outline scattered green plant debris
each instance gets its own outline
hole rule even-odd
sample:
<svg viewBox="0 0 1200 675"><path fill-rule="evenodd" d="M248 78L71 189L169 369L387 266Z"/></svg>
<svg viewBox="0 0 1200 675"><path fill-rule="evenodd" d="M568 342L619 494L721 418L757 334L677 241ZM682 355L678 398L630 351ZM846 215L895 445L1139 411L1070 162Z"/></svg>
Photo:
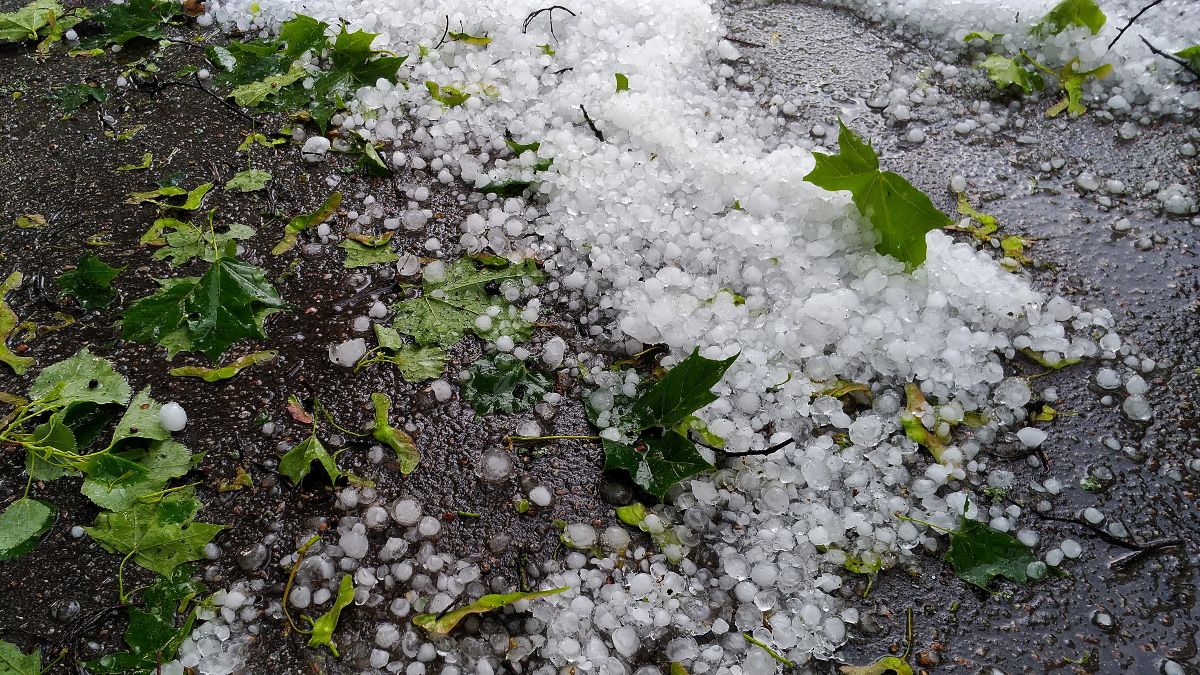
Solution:
<svg viewBox="0 0 1200 675"><path fill-rule="evenodd" d="M394 365L404 379L410 382L419 382L440 377L444 370L448 354L445 349L438 347L419 347L406 343L396 330L380 324L373 324L378 345L355 365L356 372L373 364L386 363Z"/></svg>
<svg viewBox="0 0 1200 675"><path fill-rule="evenodd" d="M505 335L512 337L515 342L524 342L531 336L532 326L500 295L488 293L486 284L505 283L540 282L543 276L533 259L499 268L478 269L471 258L463 258L447 265L437 277L427 272L422 282L422 296L402 301L394 306L396 315L393 326L398 332L411 336L419 346L445 348L457 343L468 331L489 342ZM491 326L483 329L477 319L488 314ZM494 317L488 311L490 307L500 307Z"/></svg>
<svg viewBox="0 0 1200 675"><path fill-rule="evenodd" d="M39 229L45 227L48 223L44 215L35 213L33 214L25 214L17 216L14 221L17 228L22 229Z"/></svg>
<svg viewBox="0 0 1200 675"><path fill-rule="evenodd" d="M139 243L144 246L163 247L154 252L154 260L168 259L171 267L177 267L198 258L206 262L215 262L220 252L225 250L230 243L249 239L255 234L255 230L248 226L236 223L225 226L225 231L217 232L213 222L215 217L215 210L210 210L207 216L207 228L172 218L161 218L156 220L149 230L140 238Z"/></svg>
<svg viewBox="0 0 1200 675"><path fill-rule="evenodd" d="M332 40L326 35L327 24L305 15L298 15L281 25L278 39L235 42L225 46L211 46L206 51L209 60L223 71L217 82L235 86L231 94L238 105L265 111L303 111L324 130L333 115L345 108L345 101L360 86L373 86L380 78L395 83L398 70L406 58L370 48L378 34L361 31L349 32L344 24ZM318 58L306 60L301 57L310 52Z"/></svg>
<svg viewBox="0 0 1200 675"><path fill-rule="evenodd" d="M1001 261L1001 265L1010 270L1016 270L1034 261L1025 254L1025 246L1033 244L1032 240L1027 239L1016 235L1011 235L1001 239L1000 244L1001 250L1005 256L1005 259Z"/></svg>
<svg viewBox="0 0 1200 675"><path fill-rule="evenodd" d="M347 269L396 262L399 258L389 243L395 232L389 230L381 235L375 236L359 234L350 234L339 245L346 253L343 265Z"/></svg>
<svg viewBox="0 0 1200 675"><path fill-rule="evenodd" d="M240 466L236 468L234 477L223 481L218 484L217 489L221 493L240 490L253 487L253 481L251 475Z"/></svg>
<svg viewBox="0 0 1200 675"><path fill-rule="evenodd" d="M640 502L634 502L616 508L615 513L620 521L649 534L658 550L663 552L673 563L682 557L681 541L676 534L673 527L667 526L658 526L651 528L646 522L646 517L653 512ZM670 522L661 514L655 514L663 524Z"/></svg>
<svg viewBox="0 0 1200 675"><path fill-rule="evenodd" d="M953 566L958 577L984 590L988 590L988 584L998 575L1020 584L1026 584L1031 580L1027 571L1030 564L1037 561L1030 548L1008 534L995 529L984 523L960 515L959 529L949 529L924 521L897 514L898 518L925 525L948 534L950 538L950 544L943 558Z"/></svg>
<svg viewBox="0 0 1200 675"><path fill-rule="evenodd" d="M499 352L491 356L482 358L469 365L470 378L461 386L463 397L470 402L478 415L484 415L496 412L514 413L530 409L547 393L553 390L553 381L541 372L529 368L526 362L507 354Z"/></svg>
<svg viewBox="0 0 1200 675"><path fill-rule="evenodd" d="M24 276L19 271L12 271L0 286L0 363L6 364L18 375L23 375L34 362L34 358L21 356L11 350L7 345L9 337L19 324L19 318L7 303L6 296L21 285Z"/></svg>
<svg viewBox="0 0 1200 675"><path fill-rule="evenodd" d="M56 518L56 512L51 504L23 496L10 504L0 513L0 562L20 556L33 549L52 526Z"/></svg>
<svg viewBox="0 0 1200 675"><path fill-rule="evenodd" d="M484 36L476 36L461 32L451 32L447 32L447 37L452 41L463 42L469 44L486 47L492 41L490 37Z"/></svg>
<svg viewBox="0 0 1200 675"><path fill-rule="evenodd" d="M541 591L529 592L516 592L504 594L491 594L485 595L466 606L453 611L440 614L419 614L413 618L414 625L422 628L434 635L448 635L463 619L472 614L480 614L495 610L521 601L539 599L566 591L569 587L560 587Z"/></svg>
<svg viewBox="0 0 1200 675"><path fill-rule="evenodd" d="M305 616L311 625L311 634L307 644L311 647L326 646L334 656L340 658L336 645L332 640L332 636L340 619L341 612L354 601L354 586L351 575L347 574L341 578L338 593L330 610L315 620Z"/></svg>
<svg viewBox="0 0 1200 675"><path fill-rule="evenodd" d="M94 13L93 19L104 29L100 34L86 40L81 45L86 48L101 47L113 44L123 45L133 40L160 40L166 38L164 27L173 19L181 14L183 4L172 0L128 0L121 4L107 3Z"/></svg>
<svg viewBox="0 0 1200 675"><path fill-rule="evenodd" d="M671 662L669 668L669 675L690 675L686 669L681 663L677 662Z"/></svg>
<svg viewBox="0 0 1200 675"><path fill-rule="evenodd" d="M195 604L189 611L188 606L196 596L206 591L203 583L191 580L191 567L183 565L173 570L171 574L158 579L142 592L142 607L129 607L129 623L124 638L129 650L106 655L83 664L89 671L98 675L123 675L131 673L153 673L161 669L161 664L173 660L182 642L191 633L199 607ZM183 619L176 625L181 613Z"/></svg>
<svg viewBox="0 0 1200 675"><path fill-rule="evenodd" d="M935 460L941 462L942 453L947 449L946 444L950 438L941 436L938 432L939 425L936 416L930 415L934 419L931 428L927 427L920 418L931 410L919 386L915 383L910 383L905 386L906 402L905 408L900 414L901 425L907 437L928 450Z"/></svg>
<svg viewBox="0 0 1200 675"><path fill-rule="evenodd" d="M926 256L925 234L953 222L948 216L935 207L930 198L897 173L880 171L878 157L870 145L864 142L839 119L839 155L815 154L816 166L804 180L830 191L849 190L857 209L871 222L880 238L875 250L904 262L911 269L923 264Z"/></svg>
<svg viewBox="0 0 1200 675"><path fill-rule="evenodd" d="M83 309L96 309L108 306L116 296L111 286L111 281L123 271L125 267L114 268L106 264L91 252L80 260L75 269L65 272L56 279L64 296L72 296Z"/></svg>
<svg viewBox="0 0 1200 675"><path fill-rule="evenodd" d="M277 355L276 350L264 350L254 352L237 359L225 366L215 368L191 366L177 367L170 370L169 374L173 376L199 378L206 382L211 383L230 379L237 376L240 372L248 367L273 360Z"/></svg>
<svg viewBox="0 0 1200 675"><path fill-rule="evenodd" d="M1055 78L1064 92L1064 99L1048 109L1045 114L1052 119L1065 111L1075 117L1087 112L1082 100L1084 84L1090 79L1102 79L1112 72L1112 64L1104 64L1085 71L1078 70L1081 60L1077 57L1058 67L1050 67L1036 60L1023 49L1016 54L992 53L980 63L992 82L1002 89L1016 86L1026 95L1046 89L1046 75ZM1030 30L1030 34L1043 38L1051 38L1070 28L1077 27L1087 28L1093 35L1097 34L1106 22L1106 17L1094 0L1063 0L1054 7ZM969 42L974 39L981 39L990 45L998 45L996 40L1001 34L975 31L966 35L964 41Z"/></svg>
<svg viewBox="0 0 1200 675"><path fill-rule="evenodd" d="M228 191L235 190L242 192L255 192L264 189L269 181L272 180L272 176L269 172L259 169L247 169L236 174L225 184L224 189Z"/></svg>
<svg viewBox="0 0 1200 675"><path fill-rule="evenodd" d="M1030 33L1034 35L1047 36L1057 35L1067 29L1073 27L1083 27L1088 29L1093 35L1097 34L1106 23L1107 17L1094 0L1063 0L1055 6L1036 24L1031 28Z"/></svg>
<svg viewBox="0 0 1200 675"><path fill-rule="evenodd" d="M295 484L299 484L311 471L313 462L317 462L324 470L331 484L335 483L342 474L338 468L334 456L329 453L316 435L316 424L314 423L312 433L282 456L278 468L279 472L290 479Z"/></svg>
<svg viewBox="0 0 1200 675"><path fill-rule="evenodd" d="M425 85L432 98L447 107L454 107L462 105L470 98L470 94L467 93L458 88L450 86L442 86L433 81L426 81Z"/></svg>
<svg viewBox="0 0 1200 675"><path fill-rule="evenodd" d="M994 233L998 231L999 224L996 218L978 210L970 203L965 192L960 192L957 196L957 210L959 214L965 216L978 225L977 227L965 226L955 223L948 225L946 229L968 232L982 241L989 241Z"/></svg>
<svg viewBox="0 0 1200 675"><path fill-rule="evenodd" d="M379 177L384 177L392 175L392 170L383 159L373 143L364 143L361 145L362 155L356 165L358 169L362 170L369 175Z"/></svg>
<svg viewBox="0 0 1200 675"><path fill-rule="evenodd" d="M77 25L83 20L91 16L91 11L83 7L66 10L56 0L36 0L12 12L0 13L0 44L39 40L37 51L39 56L45 56L52 45L62 40L64 33Z"/></svg>
<svg viewBox="0 0 1200 675"><path fill-rule="evenodd" d="M284 236L271 252L272 255L278 256L292 249L297 244L299 235L303 232L330 219L336 212L342 201L342 193L334 192L313 212L293 217L285 227Z"/></svg>
<svg viewBox="0 0 1200 675"><path fill-rule="evenodd" d="M895 673L895 675L913 675L913 671L910 665L902 658L895 656L884 656L871 663L863 666L844 665L840 666L841 674L846 675L887 675L887 673Z"/></svg>
<svg viewBox="0 0 1200 675"><path fill-rule="evenodd" d="M629 90L629 79L624 73L615 73L616 87L615 91L618 93Z"/></svg>
<svg viewBox="0 0 1200 675"><path fill-rule="evenodd" d="M374 409L374 424L372 430L372 436L375 440L392 448L396 455L400 465L400 470L403 475L411 474L420 462L421 456L412 439L407 433L400 429L391 426L388 420L390 411L391 401L389 397L381 393L373 393L370 398Z"/></svg>
<svg viewBox="0 0 1200 675"><path fill-rule="evenodd" d="M748 633L743 633L743 636L747 641L763 650L772 658L782 664L787 668L792 668L796 666L796 663L784 657L769 646Z"/></svg>
<svg viewBox="0 0 1200 675"><path fill-rule="evenodd" d="M286 139L282 138L271 138L260 132L254 132L245 136L241 144L237 147L236 152L249 154L252 149L255 145L266 148L274 147L286 143Z"/></svg>
<svg viewBox="0 0 1200 675"><path fill-rule="evenodd" d="M212 361L218 361L229 346L245 338L266 338L264 323L268 316L287 307L267 278L263 269L237 259L235 246L231 241L202 276L159 279L160 291L134 302L126 311L122 321L122 339L166 347L169 359L179 352L196 351L203 353Z"/></svg>
<svg viewBox="0 0 1200 675"><path fill-rule="evenodd" d="M126 203L131 204L139 204L148 203L156 205L165 210L181 210L194 211L199 209L207 193L213 189L214 183L205 183L191 190L188 190L175 185L170 185L146 192L132 193ZM167 198L184 197L182 203L171 203Z"/></svg>
<svg viewBox="0 0 1200 675"><path fill-rule="evenodd" d="M65 119L70 117L81 108L91 102L103 103L108 99L108 93L103 87L85 83L79 83L65 86L57 90L54 95L59 108Z"/></svg>
<svg viewBox="0 0 1200 675"><path fill-rule="evenodd" d="M153 154L148 152L143 154L142 161L138 164L130 164L122 165L117 168L118 171L131 171L146 170L152 167L153 159Z"/></svg>
<svg viewBox="0 0 1200 675"><path fill-rule="evenodd" d="M610 426L621 431L625 441L603 440L606 470L624 470L644 489L661 500L673 484L713 467L697 450L693 441L677 430L690 415L719 398L711 392L738 355L722 360L713 360L702 357L697 349L635 400L618 400L611 412ZM589 403L587 410L589 421L596 426L599 413Z"/></svg>
<svg viewBox="0 0 1200 675"><path fill-rule="evenodd" d="M146 124L137 124L122 132L118 132L108 128L104 132L105 136L120 142L130 141L146 129Z"/></svg>
<svg viewBox="0 0 1200 675"><path fill-rule="evenodd" d="M16 645L0 639L0 675L40 675L44 672L42 666L42 658L40 649L36 649L29 654L22 653ZM0 30L3 30L2 24Z"/></svg>

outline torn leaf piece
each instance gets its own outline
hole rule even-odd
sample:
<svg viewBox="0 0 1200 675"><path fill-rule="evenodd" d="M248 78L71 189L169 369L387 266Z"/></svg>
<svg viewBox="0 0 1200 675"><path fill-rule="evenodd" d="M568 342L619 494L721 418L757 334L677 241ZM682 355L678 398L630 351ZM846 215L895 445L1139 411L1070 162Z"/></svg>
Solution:
<svg viewBox="0 0 1200 675"><path fill-rule="evenodd" d="M276 350L264 350L251 353L236 360L225 366L216 368L188 366L174 368L169 371L169 375L181 377L195 377L209 383L230 379L236 376L243 370L248 367L273 360L277 355Z"/></svg>
<svg viewBox="0 0 1200 675"><path fill-rule="evenodd" d="M910 382L905 388L906 398L906 408L900 414L901 425L905 432L906 436L929 451L936 461L941 462L942 453L947 449L944 439L939 436L935 430L928 429L923 423L920 416L931 409L918 385Z"/></svg>
<svg viewBox="0 0 1200 675"><path fill-rule="evenodd" d="M839 155L815 153L816 167L803 179L830 191L850 190L854 202L860 213L870 221L880 238L876 248L879 253L891 256L903 262L911 269L923 263L926 257L925 234L950 223L951 219L933 205L930 198L897 173L880 171L878 157L870 145L865 143L839 119Z"/></svg>
<svg viewBox="0 0 1200 675"><path fill-rule="evenodd" d="M342 474L338 468L335 460L313 433L305 439L293 447L281 457L278 468L280 473L287 477L295 484L299 484L311 471L313 462L317 462L324 470L331 484L335 483Z"/></svg>
<svg viewBox="0 0 1200 675"><path fill-rule="evenodd" d="M337 596L331 609L316 620L308 619L312 626L312 631L307 645L311 647L326 646L335 657L340 657L336 645L332 639L332 635L340 619L341 611L353 602L355 593L352 579L350 575L346 574L341 579Z"/></svg>
<svg viewBox="0 0 1200 675"><path fill-rule="evenodd" d="M394 233L389 231L378 237L370 237L363 235L350 235L338 246L347 252L343 264L345 268L365 267L370 265L396 262L399 258L389 243Z"/></svg>
<svg viewBox="0 0 1200 675"><path fill-rule="evenodd" d="M266 171L258 169L249 169L235 174L224 186L225 191L236 190L242 192L252 192L259 191L265 188L268 182L272 179L272 175Z"/></svg>
<svg viewBox="0 0 1200 675"><path fill-rule="evenodd" d="M898 656L884 656L869 664L864 666L842 665L840 669L843 675L886 675L891 672L897 675L913 675L913 671L910 665Z"/></svg>
<svg viewBox="0 0 1200 675"><path fill-rule="evenodd" d="M218 232L213 224L215 209L208 213L207 228L172 218L158 218L149 230L140 238L139 243L145 246L162 246L153 254L156 260L169 259L170 266L177 267L198 258L207 262L214 262L220 253L226 249L230 242L239 242L252 238L255 233L254 228L236 223L225 226L225 231Z"/></svg>
<svg viewBox="0 0 1200 675"><path fill-rule="evenodd" d="M480 359L469 366L470 379L461 385L463 397L472 404L478 416L497 412L514 413L530 409L553 389L553 382L544 373L528 368L526 362L504 353L499 353Z"/></svg>
<svg viewBox="0 0 1200 675"><path fill-rule="evenodd" d="M34 362L34 358L19 356L7 346L7 341L10 335L19 323L19 318L6 302L7 295L21 285L23 278L21 272L13 271L0 286L0 363L6 364L18 375L24 374Z"/></svg>
<svg viewBox="0 0 1200 675"><path fill-rule="evenodd" d="M462 105L466 100L470 98L470 94L464 92L460 89L449 86L441 86L437 83L432 81L426 81L425 85L432 98L447 107L454 107Z"/></svg>
<svg viewBox="0 0 1200 675"><path fill-rule="evenodd" d="M391 447L395 453L400 464L401 474L406 475L412 473L420 462L421 456L412 439L406 432L391 426L388 420L391 402L389 397L381 393L373 393L370 398L373 405L375 417L372 433L374 439Z"/></svg>
<svg viewBox="0 0 1200 675"><path fill-rule="evenodd" d="M65 296L72 296L83 309L94 309L104 307L111 303L116 294L111 285L112 280L124 270L124 266L118 268L110 267L93 254L89 253L80 260L75 269L65 272L56 279Z"/></svg>
<svg viewBox="0 0 1200 675"><path fill-rule="evenodd" d="M950 545L944 557L954 568L956 576L987 591L988 583L998 575L1024 585L1030 581L1027 570L1029 565L1037 560L1027 546L1008 534L995 529L986 524L964 516L960 518L959 529L949 531Z"/></svg>
<svg viewBox="0 0 1200 675"><path fill-rule="evenodd" d="M355 365L356 371L376 363L389 363L397 368L404 379L410 382L419 382L440 377L443 373L448 356L447 350L437 347L418 347L405 343L395 329L379 324L373 324L379 347Z"/></svg>
<svg viewBox="0 0 1200 675"><path fill-rule="evenodd" d="M152 153L147 152L143 155L141 163L137 164L130 164L122 165L117 168L118 171L130 171L145 170L151 168L153 157Z"/></svg>
<svg viewBox="0 0 1200 675"><path fill-rule="evenodd" d="M285 228L284 234L281 240L271 252L272 255L280 255L292 249L297 243L299 234L328 220L334 215L342 201L342 193L334 192L313 212L296 216L289 221Z"/></svg>
<svg viewBox="0 0 1200 675"><path fill-rule="evenodd" d="M1083 27L1088 29L1093 35L1097 34L1107 21L1107 17L1094 0L1063 0L1055 6L1036 24L1029 31L1031 35L1049 36L1056 35L1071 27Z"/></svg>
<svg viewBox="0 0 1200 675"><path fill-rule="evenodd" d="M26 498L20 498L8 505L0 514L0 562L17 557L33 549L53 524L57 514L52 505L42 501Z"/></svg>
<svg viewBox="0 0 1200 675"><path fill-rule="evenodd" d="M1084 114L1087 110L1082 101L1083 95L1083 86L1089 78L1103 79L1113 72L1113 66L1109 64L1104 64L1093 69L1085 71L1077 71L1076 67L1080 64L1079 58L1074 58L1058 71L1058 75L1065 94L1063 100L1048 109L1045 114L1049 119L1055 117L1065 110L1074 117Z"/></svg>
<svg viewBox="0 0 1200 675"><path fill-rule="evenodd" d="M996 218L980 211L971 205L965 192L958 193L957 209L958 213L968 218L979 225L978 227L960 227L957 223L948 225L947 229L969 232L977 238L983 241L989 241L992 234L998 230L998 222Z"/></svg>
<svg viewBox="0 0 1200 675"><path fill-rule="evenodd" d="M149 192L132 193L126 203L131 204L140 204L147 203L154 204L164 209L170 209L194 211L199 209L206 194L213 189L214 183L205 183L189 191L177 186L167 186ZM174 204L165 199L184 196L185 198L182 203Z"/></svg>
<svg viewBox="0 0 1200 675"><path fill-rule="evenodd" d="M418 626L435 635L447 635L465 618L472 614L480 614L495 610L525 600L532 600L546 597L567 591L569 587L565 586L547 590L532 592L518 592L503 594L492 594L484 595L474 602L462 608L439 615L435 614L421 614L413 617L413 623Z"/></svg>

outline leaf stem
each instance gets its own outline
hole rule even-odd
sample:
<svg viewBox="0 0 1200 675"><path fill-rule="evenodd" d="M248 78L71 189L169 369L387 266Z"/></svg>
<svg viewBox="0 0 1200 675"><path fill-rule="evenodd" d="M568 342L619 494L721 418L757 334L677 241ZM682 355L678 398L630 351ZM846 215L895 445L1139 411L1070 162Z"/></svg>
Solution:
<svg viewBox="0 0 1200 675"><path fill-rule="evenodd" d="M893 512L893 516L901 520L912 522L924 525L944 533L952 533L959 532L959 530L945 528L930 522L902 515L898 512Z"/></svg>
<svg viewBox="0 0 1200 675"><path fill-rule="evenodd" d="M297 550L297 556L291 568L288 580L285 586L281 604L283 613L290 627L297 632L303 634L311 634L312 631L303 629L297 626L291 617L287 608L289 594L300 565L308 549L320 540L320 535L314 535Z"/></svg>
<svg viewBox="0 0 1200 675"><path fill-rule="evenodd" d="M796 666L795 662L785 658L763 642L755 638L749 633L742 634L746 640L762 649L771 657L781 663L786 667L791 668Z"/></svg>

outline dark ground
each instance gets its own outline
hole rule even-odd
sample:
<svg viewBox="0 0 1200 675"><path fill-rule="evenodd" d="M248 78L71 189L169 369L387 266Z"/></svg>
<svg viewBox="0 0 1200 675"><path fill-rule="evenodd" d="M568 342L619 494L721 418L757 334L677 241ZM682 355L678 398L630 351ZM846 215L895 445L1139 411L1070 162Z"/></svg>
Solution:
<svg viewBox="0 0 1200 675"><path fill-rule="evenodd" d="M225 552L205 573L212 589L253 575L268 579L267 598L280 598L286 574L277 567L320 518L334 512L332 491L315 484L295 487L275 475L276 442L298 440L306 430L283 412L287 395L318 396L345 425L367 421L367 396L379 390L394 398L393 422L413 422L424 469L399 482L393 465L370 466L363 450L342 455L351 472L380 480L381 500L410 496L437 510L479 512L482 519L446 521L439 547L510 576L520 556L539 561L557 554L552 519L587 520L613 512L599 496L598 447L564 444L542 457L526 457L519 474L552 485L559 495L553 507L520 517L510 505L518 484L481 493L474 475L474 458L512 431L520 416L479 419L457 398L438 406L428 389L408 384L381 365L357 375L328 361L326 346L353 336L348 324L373 302L369 290L391 284L385 276L352 279L336 251L268 257L287 217L315 208L332 191L325 178L338 175L347 210L372 193L394 214L408 201L402 190L430 181L406 171L390 182L345 172L354 158L335 156L319 165L304 164L295 145L253 151L256 166L269 167L275 177L267 191L250 194L211 193L205 207L218 209L218 222L241 222L259 229L243 257L265 266L284 298L299 308L268 321L269 345L239 344L227 359L269 346L283 355L229 382L209 384L167 376L168 367L201 361L185 355L168 364L160 350L117 341L119 308L148 293L169 268L136 242L155 218L154 207L126 205L126 195L170 174L185 172L188 187L210 180L220 186L245 164L234 150L254 125L196 88L166 84L184 64L203 62L200 50L179 44L164 57L158 84L116 90L112 82L137 51L88 59L55 54L39 64L28 47L0 49L0 224L3 240L0 276L19 268L28 281L9 301L22 319L50 325L57 310L73 316L75 324L28 343L39 368L85 346L114 360L136 389L150 384L158 401L179 400L192 418L178 439L206 456L199 469L204 520L231 524L216 541ZM1186 464L1200 453L1195 399L1200 338L1195 223L1162 216L1136 195L1108 210L1078 195L1071 182L1081 167L1137 185L1152 177L1196 187L1196 164L1173 151L1195 122L1158 121L1132 143L1114 140L1116 125L1090 115L1065 125L1041 120L1041 104L1022 112L1039 142L1019 145L1007 130L987 142L962 141L942 121L930 122L930 141L913 148L896 140L906 129L889 126L861 104L893 68L918 66L930 56L842 13L798 4L734 11L730 33L771 47L747 50L747 67L773 78L768 90L803 99L794 129L830 124L838 110L857 109L886 160L952 211L946 183L952 171L969 177L972 193L1000 197L985 206L1012 232L1035 237L1036 282L1082 305L1108 306L1120 320L1121 332L1161 365L1150 377L1156 414L1150 425L1129 423L1088 384L1095 364L1073 367L1035 381L1058 386L1064 415L1048 428L1049 468L1030 469L1023 461L995 461L1025 478L1059 477L1066 487L1049 513L1071 519L1092 504L1125 524L1134 540L1183 537L1184 547L1156 552L1124 570L1110 570L1108 560L1127 552L1074 524L1040 518L1029 507L1020 521L1042 533L1042 551L1068 536L1085 543L1084 558L1064 564L1070 576L989 596L969 590L935 557L922 558L918 568L881 574L863 605L871 617L841 653L847 662L865 663L902 643L904 610L915 608L915 653L929 672L975 673L993 666L1007 672L1157 672L1166 657L1198 672L1195 550L1200 538L1195 501L1200 479ZM123 627L116 599L117 558L68 530L91 523L98 509L78 493L78 480L59 480L32 491L59 508L59 520L39 548L0 566L0 637L50 653L64 646L86 659L117 646ZM350 612L338 629L351 654L342 664L282 633L280 623L267 619L247 670L257 673L341 672L366 652L362 634L374 621ZM128 270L119 279L122 296L111 310L87 313L58 300L51 280L88 251ZM51 95L55 89L91 78L110 89L110 98L62 120ZM428 232L396 235L405 252L418 253L427 235L456 227L462 207L440 202ZM235 555L270 532L280 534L267 563L249 574L236 566ZM19 495L25 484L18 455L0 454L0 505ZM213 488L241 467L253 475L254 489L219 494ZM867 44L850 68L831 66L839 39ZM1116 478L1100 493L1085 492L1077 482L1102 466ZM558 433L584 432L581 411L567 407L554 423ZM42 230L19 230L8 226L24 213L44 213L50 224ZM454 353L451 373L480 355L480 345L468 342ZM496 556L483 544L496 531L512 534L515 544ZM157 164L151 172L115 172L115 166L138 161L152 151ZM952 111L979 97L979 92L950 85ZM1068 160L1063 170L1042 175L1035 166L1053 155ZM147 129L124 143L103 134L140 124ZM29 381L4 372L0 390L22 392ZM1121 214L1130 217L1136 229L1118 237L1108 228ZM1116 627L1104 631L1091 620L1100 608L1116 617ZM257 418L263 412L279 427L272 438L262 436ZM78 617L57 620L71 599L82 605ZM1131 451L1109 451L1100 441L1113 435ZM800 83L812 79L835 84L805 92ZM271 132L283 121L266 117L256 129ZM1009 494L1013 501L1034 501L1023 486ZM564 315L559 331L574 335L574 324ZM1153 245L1143 252L1134 242L1145 235ZM95 234L110 246L84 243Z"/></svg>

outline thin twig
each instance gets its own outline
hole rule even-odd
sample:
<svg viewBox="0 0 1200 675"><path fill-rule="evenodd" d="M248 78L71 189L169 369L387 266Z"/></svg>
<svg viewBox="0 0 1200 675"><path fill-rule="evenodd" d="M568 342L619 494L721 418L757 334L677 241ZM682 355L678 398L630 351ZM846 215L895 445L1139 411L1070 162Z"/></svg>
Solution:
<svg viewBox="0 0 1200 675"><path fill-rule="evenodd" d="M449 16L447 14L445 17L445 28L442 36L438 43L435 45L434 49L438 49L444 44L448 37L449 20Z"/></svg>
<svg viewBox="0 0 1200 675"><path fill-rule="evenodd" d="M1131 18L1127 22L1118 32L1118 33L1106 48L1111 49L1123 35L1145 12L1162 3L1165 0L1153 0L1152 2L1140 10Z"/></svg>
<svg viewBox="0 0 1200 675"><path fill-rule="evenodd" d="M533 19L542 13L549 12L549 22L550 34L557 43L558 39L554 31L553 12L556 8L562 10L573 16L577 16L575 12L566 7L559 5L555 5L548 7L539 9L532 12L528 15L523 23L522 33L527 33L529 26Z"/></svg>
<svg viewBox="0 0 1200 675"><path fill-rule="evenodd" d="M1189 62L1174 55L1165 52L1151 44L1144 36L1139 36L1142 42L1149 48L1151 52L1178 64L1198 78L1200 78L1200 72L1192 66Z"/></svg>
<svg viewBox="0 0 1200 675"><path fill-rule="evenodd" d="M719 450L730 457L738 457L758 455L769 455L795 442L795 439L790 438L781 442L762 449L733 453L723 450Z"/></svg>
<svg viewBox="0 0 1200 675"><path fill-rule="evenodd" d="M605 138L602 132L598 128L586 110L583 104L580 104L580 108L587 124L596 137L602 142L604 142Z"/></svg>
<svg viewBox="0 0 1200 675"><path fill-rule="evenodd" d="M760 44L734 37L730 35L726 35L724 39L732 43L754 48L765 48L765 45Z"/></svg>
<svg viewBox="0 0 1200 675"><path fill-rule="evenodd" d="M151 88L158 90L164 89L170 86L180 86L197 90L204 93L218 102L227 109L253 125L254 119L236 106L214 92L198 84L179 80L167 80L169 81L157 82Z"/></svg>

